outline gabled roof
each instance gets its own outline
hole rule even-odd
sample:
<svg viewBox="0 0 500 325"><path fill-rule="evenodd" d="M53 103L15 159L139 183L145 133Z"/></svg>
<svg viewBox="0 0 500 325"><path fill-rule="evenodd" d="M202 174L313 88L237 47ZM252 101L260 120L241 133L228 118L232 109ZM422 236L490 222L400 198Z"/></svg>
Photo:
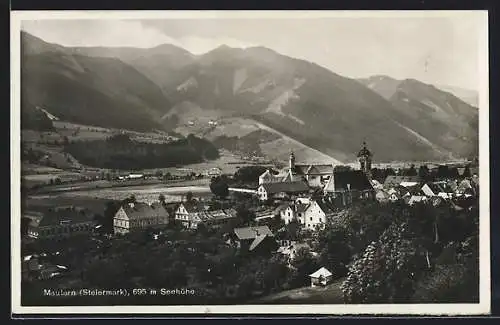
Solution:
<svg viewBox="0 0 500 325"><path fill-rule="evenodd" d="M234 231L239 240L243 240L254 239L259 235L274 236L272 232L266 224L265 226L245 227L239 228L235 228Z"/></svg>
<svg viewBox="0 0 500 325"><path fill-rule="evenodd" d="M334 191L347 191L349 190L354 191L373 190L373 187L367 176L362 171L358 170L351 170L347 171L336 171L333 175L325 188L331 189L331 187L334 187ZM333 185L330 184L333 183Z"/></svg>
<svg viewBox="0 0 500 325"><path fill-rule="evenodd" d="M268 236L265 234L261 234L257 236L256 236L254 240L251 244L249 248L249 251L251 251L255 249L260 243L264 241L264 239Z"/></svg>
<svg viewBox="0 0 500 325"><path fill-rule="evenodd" d="M305 192L309 190L309 188L305 182L299 181L295 181L291 182L282 182L270 183L262 184L261 186L265 189L267 193L271 194L285 192L290 193L294 193Z"/></svg>
<svg viewBox="0 0 500 325"><path fill-rule="evenodd" d="M125 212L130 219L137 219L148 218L154 216L161 216L168 217L168 213L164 207L159 203L150 205L142 202L138 202L136 203L123 205L122 207Z"/></svg>
<svg viewBox="0 0 500 325"><path fill-rule="evenodd" d="M288 208L293 206L294 205L290 202L286 202L281 204L275 209L275 213L278 213L287 209Z"/></svg>
<svg viewBox="0 0 500 325"><path fill-rule="evenodd" d="M188 213L193 213L206 211L205 205L201 202L194 200L193 200L189 202L182 202L181 205L185 208Z"/></svg>
<svg viewBox="0 0 500 325"><path fill-rule="evenodd" d="M334 166L330 164L313 164L311 165L310 165L306 172L307 175L329 175L333 174Z"/></svg>
<svg viewBox="0 0 500 325"><path fill-rule="evenodd" d="M324 267L321 268L315 272L309 275L309 276L313 278L326 277L331 276L332 274L329 270Z"/></svg>
<svg viewBox="0 0 500 325"><path fill-rule="evenodd" d="M310 165L306 164L295 164L295 166L294 170L292 170L293 173L299 175L304 175L306 174L308 169L309 169Z"/></svg>
<svg viewBox="0 0 500 325"><path fill-rule="evenodd" d="M310 205L311 204L300 204L300 203L295 205L295 212L300 213L304 213Z"/></svg>
<svg viewBox="0 0 500 325"><path fill-rule="evenodd" d="M313 201L316 202L320 208L326 215L331 214L335 212L334 208L329 202L320 199L318 200Z"/></svg>

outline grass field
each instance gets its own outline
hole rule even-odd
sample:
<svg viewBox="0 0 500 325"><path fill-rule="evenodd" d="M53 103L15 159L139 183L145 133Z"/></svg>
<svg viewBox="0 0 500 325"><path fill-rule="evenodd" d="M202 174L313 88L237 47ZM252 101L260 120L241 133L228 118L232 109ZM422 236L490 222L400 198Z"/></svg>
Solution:
<svg viewBox="0 0 500 325"><path fill-rule="evenodd" d="M270 304L344 304L344 299L342 291L340 287L344 279L342 278L332 283L325 287L306 287L284 291L261 298L260 298L250 303L255 304L263 304L261 303Z"/></svg>

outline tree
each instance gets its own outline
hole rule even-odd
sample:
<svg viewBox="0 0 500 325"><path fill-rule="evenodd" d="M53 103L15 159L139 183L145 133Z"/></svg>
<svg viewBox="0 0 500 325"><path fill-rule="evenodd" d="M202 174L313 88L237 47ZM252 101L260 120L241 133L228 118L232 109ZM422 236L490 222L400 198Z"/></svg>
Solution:
<svg viewBox="0 0 500 325"><path fill-rule="evenodd" d="M315 271L318 267L317 260L313 257L309 248L304 247L297 250L294 257L290 262L290 263L294 270L292 277L290 282L293 287L299 287L303 286L307 284L309 280L309 274Z"/></svg>
<svg viewBox="0 0 500 325"><path fill-rule="evenodd" d="M236 207L236 217L238 220L240 225L245 225L247 226L253 224L255 221L255 213L254 213L247 208L244 204L241 204Z"/></svg>
<svg viewBox="0 0 500 325"><path fill-rule="evenodd" d="M245 183L254 183L258 182L259 176L263 174L267 169L266 167L260 166L244 166L237 170L235 174L234 175L234 180L238 182Z"/></svg>
<svg viewBox="0 0 500 325"><path fill-rule="evenodd" d="M449 177L449 169L447 165L440 165L437 170L436 177L439 179L445 179Z"/></svg>
<svg viewBox="0 0 500 325"><path fill-rule="evenodd" d="M430 172L428 166L426 165L422 165L419 167L418 174L420 181L429 181L430 176Z"/></svg>
<svg viewBox="0 0 500 325"><path fill-rule="evenodd" d="M193 199L193 193L190 191L189 190L186 194L186 202L191 202Z"/></svg>
<svg viewBox="0 0 500 325"><path fill-rule="evenodd" d="M219 176L211 178L210 187L212 193L218 197L223 198L227 197L229 194L229 189L227 181L225 177Z"/></svg>
<svg viewBox="0 0 500 325"><path fill-rule="evenodd" d="M166 200L164 195L162 194L160 194L158 198L158 201L164 206L166 202L165 200Z"/></svg>
<svg viewBox="0 0 500 325"><path fill-rule="evenodd" d="M325 228L318 233L318 245L317 249L319 253L319 260L321 264L329 269L334 269L339 276L347 274L347 266L349 263L351 256L351 249L349 246L349 235L347 229L334 225L328 224Z"/></svg>
<svg viewBox="0 0 500 325"><path fill-rule="evenodd" d="M471 175L470 167L468 164L467 167L466 165L462 176L465 178L469 178L473 175Z"/></svg>
<svg viewBox="0 0 500 325"><path fill-rule="evenodd" d="M384 303L407 302L412 297L414 284L420 277L425 264L420 248L412 239L412 235L406 223L393 223L382 235L379 240L371 243L365 250L364 254L351 265L346 279L342 285L342 290L347 303Z"/></svg>
<svg viewBox="0 0 500 325"><path fill-rule="evenodd" d="M408 169L404 170L403 174L405 175L403 176L417 176L417 170L416 172L415 166L413 163Z"/></svg>
<svg viewBox="0 0 500 325"><path fill-rule="evenodd" d="M350 166L346 165L338 165L334 167L334 172L341 172L346 171L350 171L353 169Z"/></svg>

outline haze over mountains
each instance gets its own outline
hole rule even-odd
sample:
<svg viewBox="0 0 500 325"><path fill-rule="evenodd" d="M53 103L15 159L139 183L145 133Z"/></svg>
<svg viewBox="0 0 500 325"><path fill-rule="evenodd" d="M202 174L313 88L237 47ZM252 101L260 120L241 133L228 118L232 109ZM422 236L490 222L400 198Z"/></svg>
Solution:
<svg viewBox="0 0 500 325"><path fill-rule="evenodd" d="M196 56L183 49L168 44L149 49L92 47L88 48L70 48L48 43L22 32L22 110L27 111L34 106L39 106L61 119L83 124L140 130L159 128L169 128L181 133L196 133L212 140L222 135L243 137L257 130L274 136L262 136L259 145L265 150L281 150L285 157L291 142L318 150L335 160L346 162L353 160L363 141L367 141L377 161L408 160L440 160L474 156L478 153L478 110L450 93L414 80L401 81L379 76L361 80L346 78L313 63L285 56L263 47L239 49L222 46L205 54ZM218 127L209 126L210 119L218 121Z"/></svg>

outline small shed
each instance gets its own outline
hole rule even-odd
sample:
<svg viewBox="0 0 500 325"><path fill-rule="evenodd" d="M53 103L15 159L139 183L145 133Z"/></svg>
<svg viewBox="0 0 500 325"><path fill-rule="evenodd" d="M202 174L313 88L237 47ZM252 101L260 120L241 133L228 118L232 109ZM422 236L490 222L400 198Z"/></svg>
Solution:
<svg viewBox="0 0 500 325"><path fill-rule="evenodd" d="M321 268L315 272L309 275L311 278L311 287L324 286L328 285L332 280L332 274L329 270L324 267Z"/></svg>

